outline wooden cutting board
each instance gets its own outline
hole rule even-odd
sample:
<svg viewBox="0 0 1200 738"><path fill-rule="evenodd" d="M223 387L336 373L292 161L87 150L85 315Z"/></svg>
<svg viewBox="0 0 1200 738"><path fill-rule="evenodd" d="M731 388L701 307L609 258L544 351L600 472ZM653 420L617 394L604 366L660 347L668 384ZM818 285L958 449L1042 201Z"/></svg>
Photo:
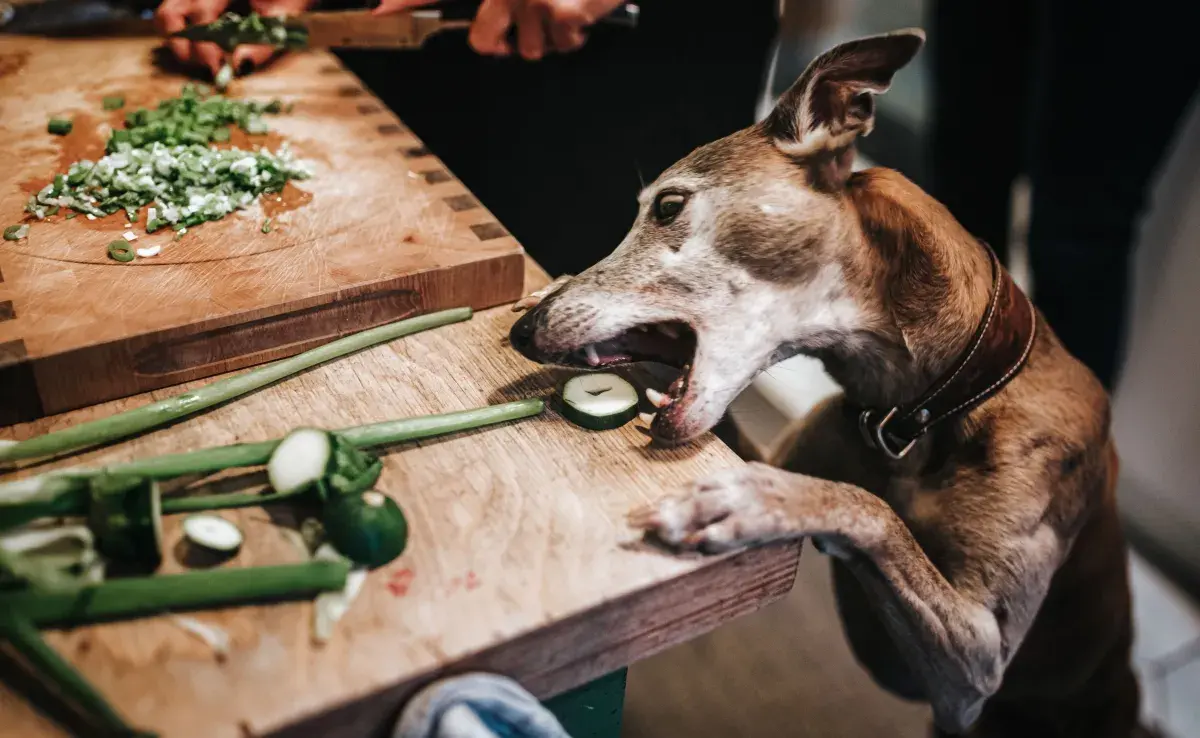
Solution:
<svg viewBox="0 0 1200 738"><path fill-rule="evenodd" d="M223 220L193 228L177 243L170 231L148 235L135 223L136 247L162 245L161 254L122 265L107 258L106 245L128 230L124 214L94 221L60 215L32 224L27 240L0 243L0 426L293 355L345 334L410 315L460 305L482 308L512 301L521 295L524 251L416 137L327 52L291 55L259 74L233 83L230 96L294 102L291 113L267 117L272 133L252 140L273 150L285 143L314 169L314 176ZM22 223L27 197L76 160L102 156L107 126L119 125L125 111L103 112L101 97L123 93L128 110L177 95L186 78L160 69L151 60L156 41L145 39L64 40L0 36L0 225ZM64 138L46 133L48 118L73 116L75 130ZM266 217L273 219L270 233L261 232Z"/></svg>

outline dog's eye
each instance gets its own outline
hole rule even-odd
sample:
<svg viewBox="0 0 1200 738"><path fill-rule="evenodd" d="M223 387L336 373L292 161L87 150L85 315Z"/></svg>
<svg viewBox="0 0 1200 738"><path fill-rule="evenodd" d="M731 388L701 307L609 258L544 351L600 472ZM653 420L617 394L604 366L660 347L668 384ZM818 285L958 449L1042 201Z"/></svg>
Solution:
<svg viewBox="0 0 1200 738"><path fill-rule="evenodd" d="M682 194L676 193L663 193L657 196L653 204L653 215L656 221L663 224L670 223L682 210L686 201L686 197Z"/></svg>

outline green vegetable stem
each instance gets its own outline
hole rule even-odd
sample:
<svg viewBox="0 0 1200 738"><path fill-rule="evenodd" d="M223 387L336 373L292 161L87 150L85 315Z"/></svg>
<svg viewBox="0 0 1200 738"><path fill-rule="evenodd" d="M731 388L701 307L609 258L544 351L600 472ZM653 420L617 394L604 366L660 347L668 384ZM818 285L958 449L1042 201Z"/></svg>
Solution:
<svg viewBox="0 0 1200 738"><path fill-rule="evenodd" d="M239 444L155 457L94 468L80 468L49 472L38 476L0 484L0 530L42 517L77 514L86 506L87 480L100 475L141 477L147 479L164 480L191 475L205 475L232 468L265 465L282 438L257 443ZM538 398L449 413L387 421L339 430L335 433L358 448L367 448L406 442L474 429L535 416L544 410L544 402ZM163 500L163 514L260 505L299 496L304 492L287 495L231 494L168 499Z"/></svg>
<svg viewBox="0 0 1200 738"><path fill-rule="evenodd" d="M217 381L199 389L99 420L84 423L6 446L0 446L0 466L22 460L62 454L124 438L195 414L210 407L234 399L315 366L363 349L421 331L469 319L472 314L471 308L456 308L408 319L366 330L277 362L254 369L237 376Z"/></svg>
<svg viewBox="0 0 1200 738"><path fill-rule="evenodd" d="M279 599L311 597L319 592L341 590L349 570L349 562L321 560L295 564L241 568L227 568L170 575L115 579L65 592L44 592L26 589L0 593L0 611L19 613L35 626L71 626L176 611Z"/></svg>

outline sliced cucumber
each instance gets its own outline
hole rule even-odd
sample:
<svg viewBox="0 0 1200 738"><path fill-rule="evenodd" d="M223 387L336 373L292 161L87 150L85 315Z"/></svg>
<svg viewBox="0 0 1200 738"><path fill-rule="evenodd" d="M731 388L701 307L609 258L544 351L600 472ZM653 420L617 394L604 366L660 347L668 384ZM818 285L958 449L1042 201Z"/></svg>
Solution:
<svg viewBox="0 0 1200 738"><path fill-rule="evenodd" d="M309 428L300 428L287 434L270 456L267 466L268 479L273 489L277 492L286 494L297 491L315 483L323 477L332 455L332 441L329 433L321 430Z"/></svg>
<svg viewBox="0 0 1200 738"><path fill-rule="evenodd" d="M566 382L561 391L563 417L582 427L592 430L606 430L621 427L638 415L638 395L636 389L628 382L615 374L589 373L574 377Z"/></svg>
<svg viewBox="0 0 1200 738"><path fill-rule="evenodd" d="M393 499L377 491L372 490L356 495L343 495L331 498L323 507L322 522L328 540L337 551L355 563L374 569L389 563L402 553L407 543L407 523L402 511Z"/></svg>
<svg viewBox="0 0 1200 738"><path fill-rule="evenodd" d="M236 552L242 544L244 539L241 531L235 524L219 516L204 514L199 514L186 517L182 524L183 532L188 541L194 544L218 553L229 554Z"/></svg>
<svg viewBox="0 0 1200 738"><path fill-rule="evenodd" d="M382 463L377 457L356 447L338 434L310 428L300 428L289 433L271 454L267 467L269 481L277 493L287 494L313 487L322 501L337 496L359 494L373 486L382 471Z"/></svg>

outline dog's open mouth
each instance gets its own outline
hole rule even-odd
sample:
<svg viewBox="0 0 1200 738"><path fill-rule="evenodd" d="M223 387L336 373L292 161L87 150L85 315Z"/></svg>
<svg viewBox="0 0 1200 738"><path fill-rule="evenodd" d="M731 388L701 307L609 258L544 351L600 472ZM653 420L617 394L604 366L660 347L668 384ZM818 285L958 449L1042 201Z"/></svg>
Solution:
<svg viewBox="0 0 1200 738"><path fill-rule="evenodd" d="M651 426L652 435L661 440L675 441L680 439L680 426L688 405L687 397L697 345L697 334L688 324L676 321L638 325L610 339L585 345L563 356L560 363L596 369L641 362L653 362L681 369L681 373L668 387L665 392L647 388L646 397L657 410Z"/></svg>
<svg viewBox="0 0 1200 738"><path fill-rule="evenodd" d="M691 363L696 349L696 333L685 323L675 322L639 325L609 339L586 345L572 352L567 358L567 362L593 368L601 368L637 362L650 361L681 368Z"/></svg>

